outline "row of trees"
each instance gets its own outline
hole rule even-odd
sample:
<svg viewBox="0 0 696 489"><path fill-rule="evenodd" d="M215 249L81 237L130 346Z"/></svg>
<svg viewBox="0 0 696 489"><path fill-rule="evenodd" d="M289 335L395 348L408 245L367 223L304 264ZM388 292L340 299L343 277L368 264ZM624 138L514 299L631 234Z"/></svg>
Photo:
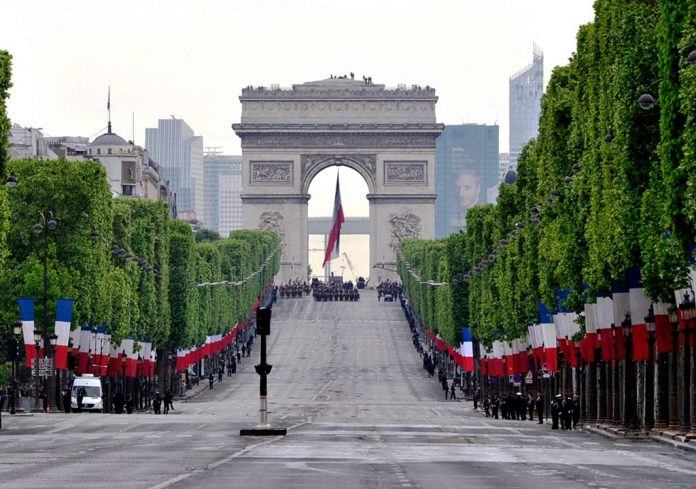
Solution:
<svg viewBox="0 0 696 489"><path fill-rule="evenodd" d="M449 342L458 345L458 325L470 326L474 335L484 342L516 338L525 333L528 324L538 322L540 300L553 309L558 307L557 290L571 291L564 306L581 313L583 304L627 281L630 268L639 268L646 292L653 301L674 302L673 290L685 286L696 239L696 20L696 0L660 1L600 0L595 3L595 21L579 28L576 52L566 66L555 68L543 98L538 137L527 145L520 156L515 183L501 186L498 204L474 207L467 213L467 231L439 241L411 241L403 243L399 269L423 320ZM448 286L434 287L426 281L447 282Z"/></svg>
<svg viewBox="0 0 696 489"><path fill-rule="evenodd" d="M56 297L75 298L73 326L105 324L111 332L113 343L132 335L139 339L149 337L156 348L173 349L203 344L206 336L222 333L249 317L255 301L276 273L279 265L279 237L271 232L248 230L232 232L229 238L197 243L190 225L170 219L166 203L132 199L112 199L103 166L95 162L41 161L26 159L8 163L8 173L16 178L17 184L0 192L4 238L0 243L3 270L0 274L0 311L4 336L11 335L10 328L17 315L16 297L43 297L44 254L48 272L49 324L53 324ZM57 226L45 235L35 233L35 224L42 222L42 214L46 220L55 219ZM202 284L228 282L235 285L198 286ZM268 255L274 258L266 263Z"/></svg>
<svg viewBox="0 0 696 489"><path fill-rule="evenodd" d="M8 152L9 120L6 113L6 102L11 84L11 54L0 50L0 178L3 183L9 175L16 186L0 185L0 336L8 339L17 314L17 297L43 297L44 257L48 274L48 323L53 325L56 297L75 298L73 326L105 324L110 331L114 344L131 335L139 339L150 337L154 347L169 350L203 344L206 336L229 331L234 324L248 319L256 299L279 270L279 236L268 232L247 230L233 232L226 240L209 234L197 244L190 225L170 219L168 207L162 202L112 198L104 168L96 162L18 160L10 162ZM232 284L202 287L198 284L231 282ZM55 230L45 229L51 219L57 223ZM42 222L46 232L37 233L36 225ZM37 318L44 316L39 308Z"/></svg>

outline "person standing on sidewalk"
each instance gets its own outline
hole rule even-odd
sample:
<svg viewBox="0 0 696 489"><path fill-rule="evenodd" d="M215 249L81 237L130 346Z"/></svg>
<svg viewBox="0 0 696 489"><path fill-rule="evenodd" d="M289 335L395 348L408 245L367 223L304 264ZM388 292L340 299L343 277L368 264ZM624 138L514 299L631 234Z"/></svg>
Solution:
<svg viewBox="0 0 696 489"><path fill-rule="evenodd" d="M209 390L213 390L214 378L212 371L209 375Z"/></svg>
<svg viewBox="0 0 696 489"><path fill-rule="evenodd" d="M454 380L453 378L450 388L450 399L452 400L456 400L455 385Z"/></svg>
<svg viewBox="0 0 696 489"><path fill-rule="evenodd" d="M539 391L535 400L535 406L538 418L538 424L543 424L544 406L544 398L542 393L540 392Z"/></svg>

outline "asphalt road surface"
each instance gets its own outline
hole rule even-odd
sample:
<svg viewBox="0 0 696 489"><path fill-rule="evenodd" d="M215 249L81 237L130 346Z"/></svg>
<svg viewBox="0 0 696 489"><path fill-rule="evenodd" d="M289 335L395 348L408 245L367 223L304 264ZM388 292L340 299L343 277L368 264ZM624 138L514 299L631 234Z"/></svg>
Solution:
<svg viewBox="0 0 696 489"><path fill-rule="evenodd" d="M586 488L696 488L696 455L650 442L617 442L582 432L558 432L532 422L489 420L472 410L470 402L446 401L436 380L428 378L411 343L409 329L398 304L377 302L375 292L367 291L359 303L317 303L308 298L280 300L274 307L268 359L274 366L269 378L269 419L277 426L288 427L288 437L259 438L239 437L239 429L254 427L258 421L258 378L252 367L258 360L258 341L250 359L244 359L237 374L187 403L176 403L173 415L53 414L4 418L0 441L0 488L102 488L420 488Z"/></svg>

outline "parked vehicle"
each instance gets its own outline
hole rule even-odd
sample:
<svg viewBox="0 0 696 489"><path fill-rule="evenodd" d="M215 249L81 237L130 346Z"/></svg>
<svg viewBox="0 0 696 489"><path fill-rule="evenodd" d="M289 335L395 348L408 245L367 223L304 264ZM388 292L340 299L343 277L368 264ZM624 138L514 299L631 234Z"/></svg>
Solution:
<svg viewBox="0 0 696 489"><path fill-rule="evenodd" d="M82 401L82 411L89 411L100 412L103 410L102 387L100 379L91 374L85 374L74 379L71 394L71 407L74 411L78 409L78 404L77 400L80 389L84 389Z"/></svg>

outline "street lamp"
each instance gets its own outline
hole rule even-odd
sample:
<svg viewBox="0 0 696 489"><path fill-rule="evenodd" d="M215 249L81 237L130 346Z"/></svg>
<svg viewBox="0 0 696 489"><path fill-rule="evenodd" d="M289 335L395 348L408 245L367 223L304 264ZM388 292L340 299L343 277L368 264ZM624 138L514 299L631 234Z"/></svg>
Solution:
<svg viewBox="0 0 696 489"><path fill-rule="evenodd" d="M626 312L625 317L621 324L625 341L625 348L626 354L625 361L625 374L624 393L625 397L624 410L624 426L627 431L633 429L637 429L636 408L636 393L635 366L633 360L631 331L632 329L632 321L630 312Z"/></svg>
<svg viewBox="0 0 696 489"><path fill-rule="evenodd" d="M693 320L696 315L696 303L687 291L678 307L683 322L684 338L684 370L683 374L684 384L682 423L681 427L683 432L688 433L691 428L691 415L690 411L691 395L691 364L692 348Z"/></svg>
<svg viewBox="0 0 696 489"><path fill-rule="evenodd" d="M645 425L647 429L652 429L655 425L655 397L654 386L655 364L654 356L656 328L654 310L653 304L651 304L648 313L644 318L648 335L648 345L649 349L646 376L646 394L645 398L646 414ZM662 402L659 407L662 408Z"/></svg>
<svg viewBox="0 0 696 489"><path fill-rule="evenodd" d="M19 348L23 325L21 320L17 319L13 325L13 335L14 333L13 344L11 345L13 356L13 360L12 385L10 399L10 414L16 414L16 406L18 397L19 359Z"/></svg>
<svg viewBox="0 0 696 489"><path fill-rule="evenodd" d="M33 332L34 336L35 350L35 359L33 363L33 366L36 377L35 392L35 404L33 409L36 413L41 411L39 399L40 392L39 387L40 382L39 369L40 344L42 337L42 333L40 329L36 328Z"/></svg>
<svg viewBox="0 0 696 489"><path fill-rule="evenodd" d="M127 363L126 354L125 348L122 353L122 392L125 399L126 393L126 367Z"/></svg>
<svg viewBox="0 0 696 489"><path fill-rule="evenodd" d="M17 184L17 178L13 175L9 175L6 179L6 185L11 188L16 186Z"/></svg>
<svg viewBox="0 0 696 489"><path fill-rule="evenodd" d="M44 344L47 350L46 353L47 358L51 352L48 351L49 344L48 331L49 327L48 322L48 271L49 237L58 227L58 221L50 210L47 215L43 213L39 213L40 220L32 226L33 231L36 236L42 238L43 242L43 253L40 257L43 263L43 293L42 297L43 313L43 322L42 326L43 332ZM50 391L47 380L44 390L46 396ZM51 379L56 378L51 373Z"/></svg>

